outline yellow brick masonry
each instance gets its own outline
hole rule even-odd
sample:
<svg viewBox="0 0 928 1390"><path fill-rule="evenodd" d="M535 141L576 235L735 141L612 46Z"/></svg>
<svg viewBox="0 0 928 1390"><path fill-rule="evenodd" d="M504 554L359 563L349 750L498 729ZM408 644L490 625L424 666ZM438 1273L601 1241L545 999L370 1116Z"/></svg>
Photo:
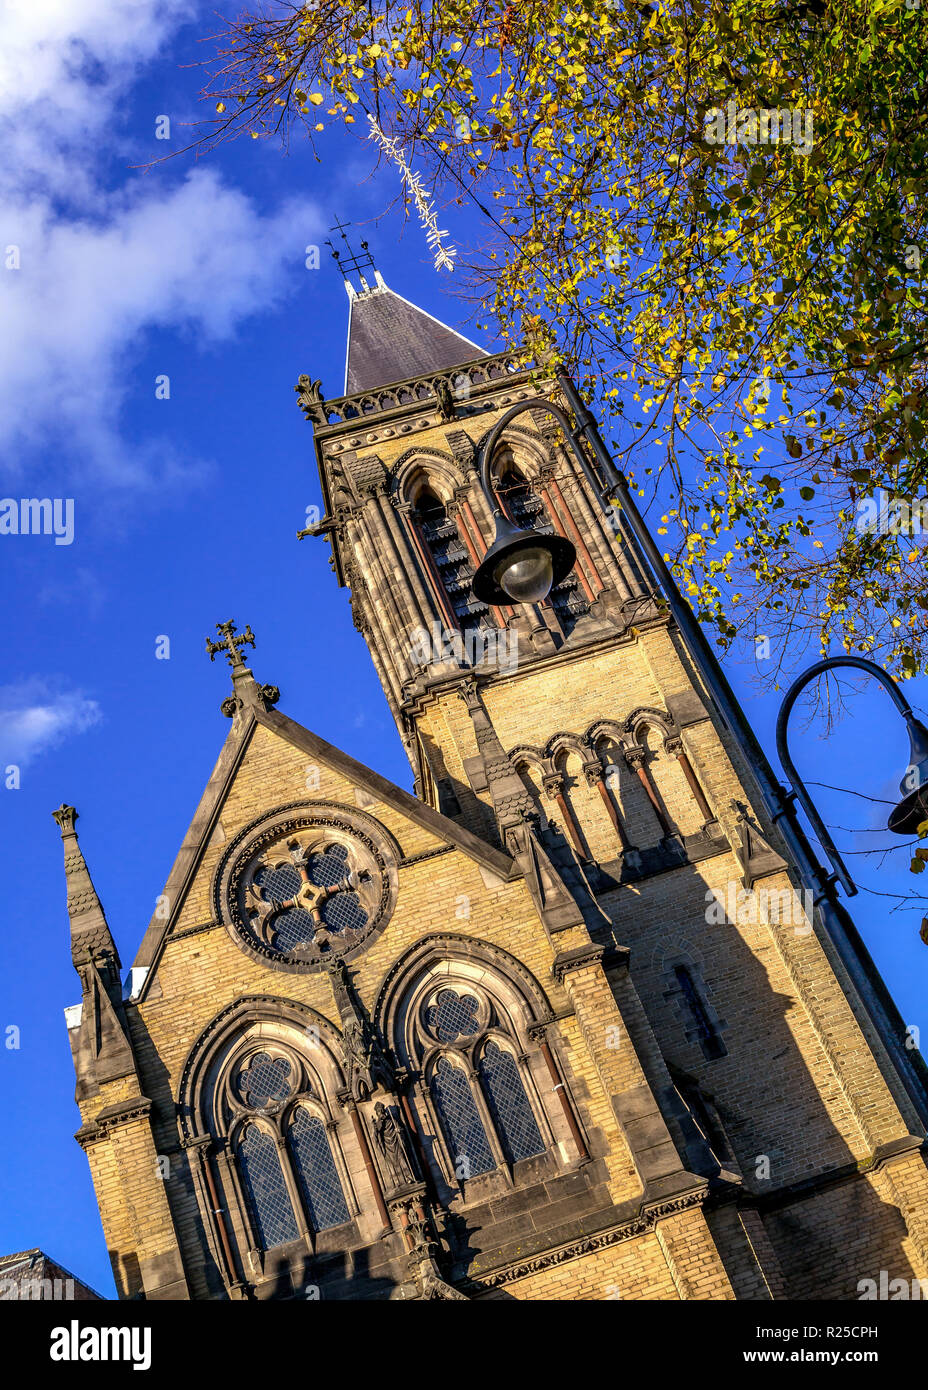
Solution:
<svg viewBox="0 0 928 1390"><path fill-rule="evenodd" d="M750 980L732 982L746 1009L756 1014L781 1005L787 1028L797 1042L815 1092L811 1105L823 1104L834 1129L820 1144L817 1166L824 1167L834 1159L828 1147L844 1143L857 1159L912 1130L918 1123L903 1092L882 1076L870 1049L882 1050L868 1021L847 1002L854 990L827 942L793 924L779 928L706 927L706 890L717 889L725 901L730 883L740 887L742 869L732 854L666 875L633 895L623 892L604 902L620 929L621 939L636 948L636 971L654 951L667 955L667 925L672 922L677 935L697 938L721 990L739 957L729 949L733 930L741 933ZM558 729L581 733L598 718L623 719L635 707L665 708L666 698L693 688L680 655L666 627L652 626L634 642L547 671L527 666L523 675L488 686L482 697L505 748L527 743L543 746ZM747 800L747 793L709 719L685 729L684 744L714 812L737 843L732 802ZM449 694L428 713L430 734L441 744L451 775L464 778L463 761L478 751L463 702ZM581 822L595 848L616 841L596 792L583 798ZM746 1112L760 1116L764 1113L763 1065L743 1067ZM762 880L764 889L790 890L790 880L783 873ZM661 789L672 815L675 809L666 784ZM760 990L759 962L768 978ZM570 791L575 808L582 788ZM658 829L652 825L651 843L658 840Z"/></svg>
<svg viewBox="0 0 928 1390"><path fill-rule="evenodd" d="M500 945L530 969L545 988L555 1011L566 1015L557 1027L557 1042L592 1150L606 1156L613 1199L623 1201L642 1191L632 1158L610 1104L606 1086L621 1089L643 1080L627 1040L615 1055L604 1048L607 1025L622 1023L601 968L596 966L586 987L578 986L585 1026L570 1015L571 996L550 973L555 952L540 923L524 882L488 883L470 857L456 850L401 868L398 908L382 935L353 964L356 987L368 1010L372 1008L384 976L402 952L434 931L448 931ZM355 808L354 785L327 768L311 769L312 791L306 789L306 758L271 731L258 727L220 814L221 832L213 836L158 965L151 989L133 1016L132 1034L143 1074L152 1079L163 1075L162 1111L170 1115L185 1060L195 1040L220 1009L242 995L263 994L301 1001L339 1025L329 980L322 975L283 975L270 971L238 949L223 926L213 925L212 878L229 841L259 815L279 805L306 800L328 800ZM119 1166L99 1170L98 1190L105 1223L112 1224L118 1249L132 1232L147 1231L151 1221L158 1229L144 1249L156 1253L162 1225L157 1209L165 1185L156 1179L156 1149L134 1138L135 1148L120 1148ZM426 853L442 845L438 839L383 803L365 806L394 834L405 856ZM182 1234L196 1231L195 1200L191 1184L172 1187L175 1217ZM157 1121L156 1140L178 1162L174 1124ZM558 950L568 950L587 941L584 929L573 928L558 935Z"/></svg>
<svg viewBox="0 0 928 1390"><path fill-rule="evenodd" d="M144 1273L149 1261L173 1254L177 1248L177 1239L150 1123L145 1115L115 1125L103 1138L88 1143L86 1149L92 1177L99 1202L103 1227L117 1288L121 1297L129 1297L145 1287Z"/></svg>
<svg viewBox="0 0 928 1390"><path fill-rule="evenodd" d="M816 937L781 940L767 926L706 928L704 890L741 874L733 855L725 855L696 867L666 873L614 905L620 936L634 947L635 977L657 1037L672 1036L679 1050L681 1031L662 995L661 962L670 932L698 940L707 975L738 1007L726 1010L732 1054L713 1066L730 1070L739 1115L747 1118L742 1158L772 1151L787 1171L806 1175L836 1159L835 1145L858 1160L905 1130ZM605 1156L611 1195L619 1203L641 1191L641 1183L610 1099L643 1085L644 1074L623 1028L618 1048L607 1046L608 1028L622 1021L600 966L569 972L562 988L551 976L555 950L542 928L523 881L493 883L457 849L401 868L399 901L392 921L352 966L360 997L370 1010L386 973L404 951L430 933L448 931L497 944L520 960L541 981L559 1018L556 1039L592 1150ZM301 1001L338 1025L330 983L323 976L272 973L236 947L224 927L213 923L212 879L229 842L259 815L291 802L326 799L356 808L355 787L324 765L314 770L305 756L271 731L257 727L142 1004L133 1011L132 1034L150 1096L169 1117L185 1058L199 1034L223 1007L244 994L263 994ZM610 1297L605 1287L628 1283L627 1297L734 1297L701 1212L691 1211L663 1220L654 1236L578 1258L506 1287L517 1297ZM637 704L664 705L643 654L644 640L608 653L550 673L550 687L539 695L502 681L485 696L504 745L544 740L560 726L580 731L603 714L618 718ZM156 1153L177 1150L173 1121L155 1120L155 1147L142 1124L126 1125L126 1140L108 1137L88 1153L110 1248L147 1259L174 1238L165 1219L165 1186L156 1176ZM729 795L743 794L730 762L707 722L686 731L687 744L711 803L721 817ZM801 1093L788 1129L762 1130L771 1071L764 1041L771 1030L784 1030L797 1051L782 1076L783 1090ZM441 742L452 777L461 774L460 761L477 752L464 702L448 697L432 733ZM364 807L390 830L407 858L442 847L436 836L384 803ZM893 1199L915 1219L926 1207L922 1176L894 1176ZM191 1248L197 1226L192 1186L172 1186L175 1221ZM85 1120L126 1093L121 1082L84 1105ZM559 952L584 943L585 932L574 928L558 936ZM703 1059L686 1043L683 1064L698 1076ZM810 1142L809 1122L815 1115L828 1115ZM120 1285L131 1292L131 1259ZM741 982L725 973L747 965ZM664 642L665 634L650 632L647 641ZM922 1237L911 1239L913 1259ZM744 959L731 950L737 938Z"/></svg>

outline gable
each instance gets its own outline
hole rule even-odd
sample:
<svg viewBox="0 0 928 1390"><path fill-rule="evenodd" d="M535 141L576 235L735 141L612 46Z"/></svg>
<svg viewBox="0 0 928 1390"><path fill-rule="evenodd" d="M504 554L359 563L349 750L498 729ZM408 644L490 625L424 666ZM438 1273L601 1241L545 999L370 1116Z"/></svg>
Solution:
<svg viewBox="0 0 928 1390"><path fill-rule="evenodd" d="M256 820L280 807L319 801L332 802L373 815L394 839L404 860L426 856L447 847L461 850L494 880L507 880L520 874L512 858L277 711L258 709L245 711L233 724L183 842L133 963L134 998L141 1000L151 988L157 964L167 937L212 923L216 919L211 893L215 871L229 844Z"/></svg>

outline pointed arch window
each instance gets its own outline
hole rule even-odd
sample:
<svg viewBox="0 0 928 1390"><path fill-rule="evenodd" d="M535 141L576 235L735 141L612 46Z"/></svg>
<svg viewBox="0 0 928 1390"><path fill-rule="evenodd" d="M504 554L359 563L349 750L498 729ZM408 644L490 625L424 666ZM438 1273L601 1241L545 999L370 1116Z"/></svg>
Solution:
<svg viewBox="0 0 928 1390"><path fill-rule="evenodd" d="M466 1073L462 1068L443 1057L436 1064L432 1080L432 1093L436 1109L444 1129L456 1175L467 1178L480 1175L497 1167Z"/></svg>
<svg viewBox="0 0 928 1390"><path fill-rule="evenodd" d="M512 1024L482 990L444 985L429 993L420 1012L421 1045L433 1058L427 1066L430 1096L444 1138L447 1155L455 1178L472 1178L499 1168L501 1161L511 1165L545 1152L547 1146L529 1098L521 1068L526 1062L508 1035Z"/></svg>
<svg viewBox="0 0 928 1390"><path fill-rule="evenodd" d="M249 1123L238 1146L238 1158L243 1185L247 1195L254 1227L262 1248L268 1250L299 1238L299 1232L290 1198L288 1194L274 1138L255 1124Z"/></svg>
<svg viewBox="0 0 928 1390"><path fill-rule="evenodd" d="M727 1055L727 1049L712 1018L690 970L687 966L679 964L674 967L674 976L677 987L683 999L693 1025L686 1035L696 1038L705 1056L709 1060L716 1060Z"/></svg>
<svg viewBox="0 0 928 1390"><path fill-rule="evenodd" d="M480 1061L479 1074L505 1152L510 1164L543 1152L544 1143L525 1091L515 1059L492 1039L486 1045Z"/></svg>
<svg viewBox="0 0 928 1390"><path fill-rule="evenodd" d="M242 1064L232 1067L226 1089L241 1122L234 1150L254 1236L260 1248L267 1251L300 1239L304 1231L320 1232L350 1221L351 1217L329 1135L330 1126L322 1117L327 1111L314 1079L296 1054L286 1055L262 1048L249 1054Z"/></svg>
<svg viewBox="0 0 928 1390"><path fill-rule="evenodd" d="M337 1173L324 1123L317 1115L312 1115L305 1106L298 1106L289 1125L288 1143L300 1189L312 1227L318 1232L349 1221L349 1215L343 1190Z"/></svg>
<svg viewBox="0 0 928 1390"><path fill-rule="evenodd" d="M542 534L550 535L555 533L555 528L543 500L515 464L510 462L505 465L496 488L497 494L514 524L524 529L533 529ZM575 566L561 583L552 588L549 598L565 633L569 634L579 617L589 611L589 603L579 582L577 571Z"/></svg>
<svg viewBox="0 0 928 1390"><path fill-rule="evenodd" d="M494 626L487 606L475 597L471 588L474 572L469 553L462 540L454 519L448 516L445 506L430 488L424 488L419 495L412 513L413 520L428 551L434 570L433 578L440 584L454 619L463 632Z"/></svg>

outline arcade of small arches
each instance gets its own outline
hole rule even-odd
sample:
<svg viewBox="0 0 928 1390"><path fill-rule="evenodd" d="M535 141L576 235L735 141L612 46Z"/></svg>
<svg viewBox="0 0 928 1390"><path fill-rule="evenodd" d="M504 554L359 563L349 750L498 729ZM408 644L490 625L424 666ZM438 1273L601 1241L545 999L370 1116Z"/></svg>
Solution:
<svg viewBox="0 0 928 1390"><path fill-rule="evenodd" d="M716 819L670 715L655 709L637 709L622 723L606 719L594 721L583 734L557 732L543 748L521 744L509 751L509 757L543 814L546 803L556 805L560 822L580 859L603 864L620 856L633 859L643 848L685 839L697 833L710 834Z"/></svg>

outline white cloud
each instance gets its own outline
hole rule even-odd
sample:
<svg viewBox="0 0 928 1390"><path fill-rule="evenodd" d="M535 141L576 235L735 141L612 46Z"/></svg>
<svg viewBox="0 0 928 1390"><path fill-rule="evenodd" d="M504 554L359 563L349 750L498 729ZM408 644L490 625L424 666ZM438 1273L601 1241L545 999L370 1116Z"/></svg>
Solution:
<svg viewBox="0 0 928 1390"><path fill-rule="evenodd" d="M82 733L100 721L103 715L97 702L87 698L79 691L55 691L44 680L33 679L0 687L0 771L12 764L22 768L39 755L50 750L71 736Z"/></svg>
<svg viewBox="0 0 928 1390"><path fill-rule="evenodd" d="M6 469L28 466L31 454L55 446L56 467L66 469L89 460L113 482L144 483L160 450L149 442L119 438L119 415L134 388L133 365L150 329L186 329L207 343L229 337L245 317L276 302L303 271L303 247L321 237L322 219L308 200L297 200L266 215L211 167L183 170L179 163L158 166L144 175L128 173L123 188L109 187L100 160L112 151L111 120L143 64L153 59L178 25L194 11L189 0L79 0L10 0L0 12L0 136L5 154L0 172L0 311L5 326L0 345L0 441ZM154 397L154 379L144 387Z"/></svg>

